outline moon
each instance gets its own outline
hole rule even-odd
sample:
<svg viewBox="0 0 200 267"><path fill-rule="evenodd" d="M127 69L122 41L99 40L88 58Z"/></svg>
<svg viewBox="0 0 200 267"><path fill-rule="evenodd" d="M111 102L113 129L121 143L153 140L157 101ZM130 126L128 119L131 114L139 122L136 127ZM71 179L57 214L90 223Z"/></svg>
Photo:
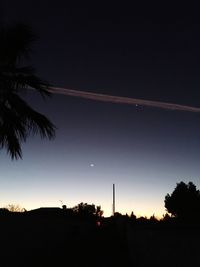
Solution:
<svg viewBox="0 0 200 267"><path fill-rule="evenodd" d="M91 162L90 167L94 167L94 164L92 163Z"/></svg>

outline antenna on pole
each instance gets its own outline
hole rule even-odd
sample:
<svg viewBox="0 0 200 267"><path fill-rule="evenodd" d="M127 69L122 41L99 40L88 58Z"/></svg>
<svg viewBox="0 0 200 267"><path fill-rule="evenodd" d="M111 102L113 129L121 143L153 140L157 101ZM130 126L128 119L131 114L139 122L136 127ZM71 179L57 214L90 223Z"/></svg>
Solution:
<svg viewBox="0 0 200 267"><path fill-rule="evenodd" d="M113 184L113 217L115 213L115 184Z"/></svg>

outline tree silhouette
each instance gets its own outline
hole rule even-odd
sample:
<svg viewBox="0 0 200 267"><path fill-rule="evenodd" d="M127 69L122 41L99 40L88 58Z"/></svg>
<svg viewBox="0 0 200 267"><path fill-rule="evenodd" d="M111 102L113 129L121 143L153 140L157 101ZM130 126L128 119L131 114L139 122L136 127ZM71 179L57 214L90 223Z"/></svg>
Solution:
<svg viewBox="0 0 200 267"><path fill-rule="evenodd" d="M186 220L187 219L196 219L200 217L200 191L196 189L196 187L191 181L187 184L181 181L180 183L177 183L176 187L170 196L168 193L165 197L165 207L169 213L170 213L175 217Z"/></svg>
<svg viewBox="0 0 200 267"><path fill-rule="evenodd" d="M23 212L26 210L19 205L17 204L10 204L4 207L4 208L11 212Z"/></svg>
<svg viewBox="0 0 200 267"><path fill-rule="evenodd" d="M31 28L23 24L17 24L14 26L0 28L0 110L0 147L6 149L12 159L22 158L21 143L26 141L27 137L31 134L37 134L39 133L42 138L47 138L52 139L55 135L55 126L43 115L33 109L24 101L20 95L25 89L34 89L44 97L50 95L47 89L49 85L47 82L41 80L35 73L35 69L29 66L24 66L24 60L27 60L31 51L31 45L36 38Z"/></svg>
<svg viewBox="0 0 200 267"><path fill-rule="evenodd" d="M101 210L101 206L95 206L94 204L90 204L81 202L82 203L80 203L76 206L71 209L77 214L81 216L88 217L101 217L103 215L103 211Z"/></svg>

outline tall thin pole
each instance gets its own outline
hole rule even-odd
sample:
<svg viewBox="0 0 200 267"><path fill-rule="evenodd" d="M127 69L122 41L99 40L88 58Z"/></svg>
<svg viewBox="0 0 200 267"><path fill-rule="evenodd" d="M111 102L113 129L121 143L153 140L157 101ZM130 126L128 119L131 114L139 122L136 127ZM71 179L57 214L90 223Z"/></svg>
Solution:
<svg viewBox="0 0 200 267"><path fill-rule="evenodd" d="M115 213L115 184L113 184L113 217Z"/></svg>

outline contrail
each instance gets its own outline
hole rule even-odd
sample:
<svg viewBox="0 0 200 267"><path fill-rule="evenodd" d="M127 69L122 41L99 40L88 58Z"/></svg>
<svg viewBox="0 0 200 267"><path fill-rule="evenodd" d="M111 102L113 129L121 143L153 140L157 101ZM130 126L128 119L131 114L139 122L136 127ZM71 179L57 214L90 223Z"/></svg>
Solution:
<svg viewBox="0 0 200 267"><path fill-rule="evenodd" d="M78 97L82 98L87 99L98 101L123 104L135 105L139 105L143 106L161 108L161 109L170 110L184 111L191 112L200 112L200 108L198 107L188 106L171 103L167 103L158 101L154 101L134 98L117 96L94 93L89 92L70 89L52 87L48 89L48 91L54 94L60 94L68 96Z"/></svg>

